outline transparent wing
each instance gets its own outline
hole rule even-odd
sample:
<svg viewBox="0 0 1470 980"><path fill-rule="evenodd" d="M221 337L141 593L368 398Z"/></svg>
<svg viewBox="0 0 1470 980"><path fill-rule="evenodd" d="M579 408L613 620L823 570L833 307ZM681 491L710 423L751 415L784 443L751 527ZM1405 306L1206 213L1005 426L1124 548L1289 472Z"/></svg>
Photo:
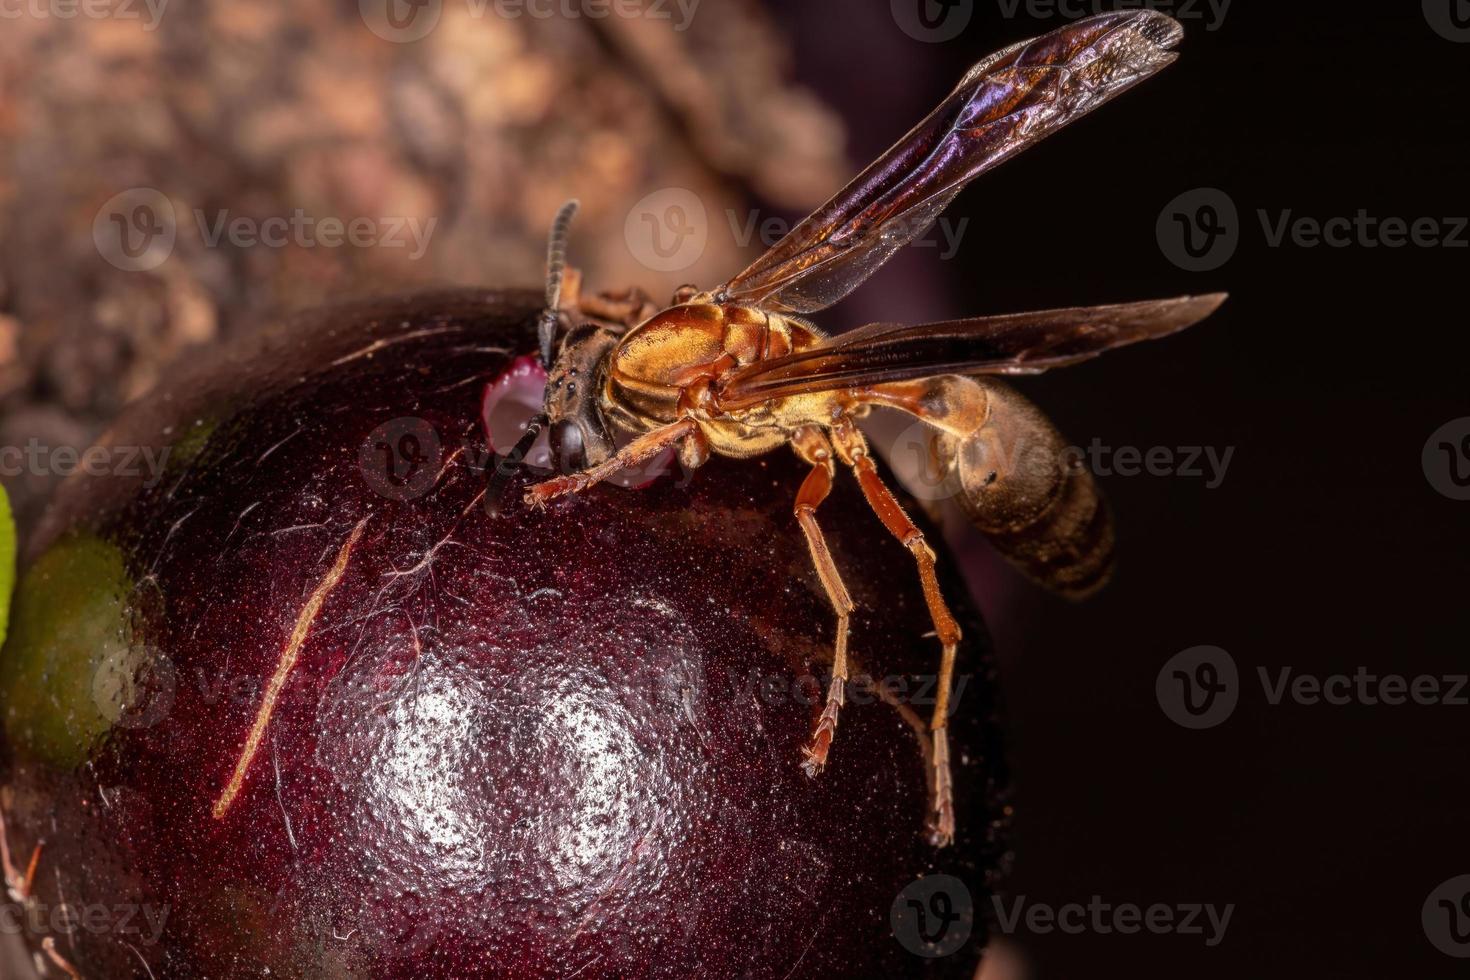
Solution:
<svg viewBox="0 0 1470 980"><path fill-rule="evenodd" d="M925 231L964 186L983 172L1047 136L1165 67L1177 57L1169 48L1182 37L1182 27L1170 17L1156 12L1141 10L1093 16L994 54L973 67L946 100L833 198L801 222L753 264L715 291L716 300L752 303L780 312L809 313L833 304L873 274L893 253Z"/></svg>
<svg viewBox="0 0 1470 980"><path fill-rule="evenodd" d="M1227 297L1223 293L1201 296L983 317L916 325L870 324L803 352L754 363L731 374L719 390L720 406L734 410L776 398L950 374L1017 374L1034 373L1087 360L1113 348L1178 332L1212 314Z"/></svg>

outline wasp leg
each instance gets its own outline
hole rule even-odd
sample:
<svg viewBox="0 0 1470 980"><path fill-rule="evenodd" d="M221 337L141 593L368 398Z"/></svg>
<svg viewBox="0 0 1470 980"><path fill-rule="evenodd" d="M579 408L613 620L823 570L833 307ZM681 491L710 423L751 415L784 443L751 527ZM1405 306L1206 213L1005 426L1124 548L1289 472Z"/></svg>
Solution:
<svg viewBox="0 0 1470 980"><path fill-rule="evenodd" d="M3 811L0 811L0 884L4 884L3 891L12 901L23 902L28 900L32 894L39 861L46 843L42 840L36 844L23 875L12 862L8 841L8 833Z"/></svg>
<svg viewBox="0 0 1470 980"><path fill-rule="evenodd" d="M810 743L803 751L805 758L803 766L809 776L815 776L826 764L829 749L835 734L848 680L848 642L850 618L854 606L837 569L815 515L817 509L829 494L835 472L831 443L816 428L802 428L792 436L793 447L800 457L813 466L797 494L794 511L808 544L813 565L837 616L832 673L823 710L815 726Z"/></svg>
<svg viewBox="0 0 1470 980"><path fill-rule="evenodd" d="M57 950L54 938L49 936L42 940L42 948L45 955L51 962L55 966L73 980L83 980L82 976Z"/></svg>
<svg viewBox="0 0 1470 980"><path fill-rule="evenodd" d="M860 686L864 687L881 701L895 710L901 720L912 729L919 747L921 759L927 774L929 770L932 748L930 742L928 726L910 706L902 701L886 684L878 682L867 676ZM854 664L855 668L861 673L861 665Z"/></svg>
<svg viewBox="0 0 1470 980"><path fill-rule="evenodd" d="M865 440L851 420L844 417L833 426L832 434L837 450L854 470L869 505L888 529L913 555L917 564L925 599L942 651L935 706L930 721L932 752L930 759L932 797L928 839L936 846L945 846L953 842L955 826L951 769L947 732L950 696L957 648L962 634L940 591L935 570L935 555L921 531L911 520L879 476L870 456Z"/></svg>
<svg viewBox="0 0 1470 980"><path fill-rule="evenodd" d="M601 464L580 472L551 479L531 486L525 496L525 502L531 507L543 507L551 500L567 494L580 492L614 475L621 470L643 462L684 438L698 435L698 424L692 417L683 419L643 434L635 439Z"/></svg>
<svg viewBox="0 0 1470 980"><path fill-rule="evenodd" d="M618 292L604 292L580 297L578 301L579 309L588 316L618 324L629 329L636 326L659 311L649 295L635 286Z"/></svg>

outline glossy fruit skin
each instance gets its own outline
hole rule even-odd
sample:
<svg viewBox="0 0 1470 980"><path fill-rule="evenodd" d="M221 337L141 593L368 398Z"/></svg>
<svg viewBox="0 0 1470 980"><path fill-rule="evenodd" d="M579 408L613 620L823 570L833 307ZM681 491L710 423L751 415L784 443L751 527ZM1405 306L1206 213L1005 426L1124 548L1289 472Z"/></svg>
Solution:
<svg viewBox="0 0 1470 980"><path fill-rule="evenodd" d="M921 839L926 798L918 739L894 707L858 693L843 713L828 771L811 780L798 767L825 681L833 621L790 509L803 467L785 449L744 462L717 457L690 479L673 474L640 491L604 486L535 514L518 505L496 520L481 507L484 387L534 347L535 294L459 290L322 311L265 329L246 345L184 370L113 429L110 445L171 447L164 479L80 478L69 483L31 546L12 636L0 660L4 795L12 851L21 862L43 838L34 903L135 908L137 936L119 923L57 936L57 948L87 977L296 977L830 977L973 976L992 876L1004 857L1002 769L984 631L952 573L944 583L966 631L953 733L960 834L954 847L937 852ZM857 605L851 646L861 674L933 676L938 654L910 560L844 478L819 515ZM919 874L952 874L967 884L977 915L974 939L946 958L918 957L892 934L889 907ZM215 816L302 613L341 560L340 576L322 596L235 799ZM143 909L164 920L153 943ZM925 714L920 681L906 695Z"/></svg>

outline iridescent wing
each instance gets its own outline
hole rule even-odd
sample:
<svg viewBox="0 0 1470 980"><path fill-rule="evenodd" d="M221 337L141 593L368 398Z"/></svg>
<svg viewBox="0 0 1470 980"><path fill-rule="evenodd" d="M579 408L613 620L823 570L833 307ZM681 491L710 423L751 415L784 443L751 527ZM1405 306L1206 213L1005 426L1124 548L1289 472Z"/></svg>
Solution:
<svg viewBox="0 0 1470 980"><path fill-rule="evenodd" d="M717 394L723 409L734 410L783 397L951 374L1032 374L1089 359L1114 348L1175 333L1211 315L1226 298L1225 293L1212 295L982 317L917 325L870 324L804 351L751 364L728 375Z"/></svg>
<svg viewBox="0 0 1470 980"><path fill-rule="evenodd" d="M1139 10L1096 15L992 55L973 67L946 100L840 192L795 227L752 265L713 292L716 300L754 304L778 312L810 313L837 302L875 272L894 252L924 232L960 190L974 178L1162 69L1177 57L1169 48L1182 37L1182 27L1170 17L1156 12Z"/></svg>

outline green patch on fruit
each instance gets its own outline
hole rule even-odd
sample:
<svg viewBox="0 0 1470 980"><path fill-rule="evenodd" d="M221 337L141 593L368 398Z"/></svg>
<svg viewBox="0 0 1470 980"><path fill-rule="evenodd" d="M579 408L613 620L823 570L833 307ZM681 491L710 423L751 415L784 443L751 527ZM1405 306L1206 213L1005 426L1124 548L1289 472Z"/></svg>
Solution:
<svg viewBox="0 0 1470 980"><path fill-rule="evenodd" d="M168 448L164 472L172 474L186 470L201 454L218 427L218 420L210 418L201 417L186 426Z"/></svg>
<svg viewBox="0 0 1470 980"><path fill-rule="evenodd" d="M99 697L99 684L106 687L119 666L133 659L128 612L133 587L119 548L91 534L72 534L58 541L24 573L15 592L9 635L0 658L0 703L9 743L59 767L70 768L81 763L95 740L109 729L117 717L106 711L110 697Z"/></svg>
<svg viewBox="0 0 1470 980"><path fill-rule="evenodd" d="M10 606L14 585L16 550L16 531L11 508L4 487L0 485L0 645L3 645L7 631Z"/></svg>

